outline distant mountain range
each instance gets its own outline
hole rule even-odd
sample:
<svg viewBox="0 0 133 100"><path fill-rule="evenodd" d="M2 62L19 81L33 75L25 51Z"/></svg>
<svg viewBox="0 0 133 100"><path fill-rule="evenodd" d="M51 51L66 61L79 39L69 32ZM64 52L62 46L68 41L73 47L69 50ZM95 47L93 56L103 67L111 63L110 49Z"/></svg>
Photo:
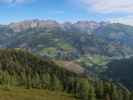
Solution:
<svg viewBox="0 0 133 100"><path fill-rule="evenodd" d="M119 23L115 23L101 22L100 23L92 21L79 21L75 23L66 22L64 23L59 23L55 21L51 20L26 20L28 21L24 21L16 23L12 23L8 25L0 25L0 47L17 48L26 48L43 56L48 56L54 58L54 57L68 59L72 59L77 58L83 55L94 54L102 55L110 57L119 56L121 57L131 55L133 54L133 43L132 45L133 39L133 28L132 26L124 25Z"/></svg>

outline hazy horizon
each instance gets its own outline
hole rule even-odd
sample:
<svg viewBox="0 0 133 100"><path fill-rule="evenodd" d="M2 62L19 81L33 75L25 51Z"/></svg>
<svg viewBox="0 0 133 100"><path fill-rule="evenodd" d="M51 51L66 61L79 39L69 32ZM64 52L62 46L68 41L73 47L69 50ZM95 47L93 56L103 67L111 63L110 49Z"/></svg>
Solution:
<svg viewBox="0 0 133 100"><path fill-rule="evenodd" d="M38 19L50 19L55 20L61 22L67 22L65 21L75 22L81 20L91 20L101 22L99 21L104 21L117 22L129 25L133 25L133 6L132 8L133 1L129 0L114 0L110 1L106 0L99 1L99 0L58 0L0 0L0 24L8 24L12 22L17 22L25 20Z"/></svg>

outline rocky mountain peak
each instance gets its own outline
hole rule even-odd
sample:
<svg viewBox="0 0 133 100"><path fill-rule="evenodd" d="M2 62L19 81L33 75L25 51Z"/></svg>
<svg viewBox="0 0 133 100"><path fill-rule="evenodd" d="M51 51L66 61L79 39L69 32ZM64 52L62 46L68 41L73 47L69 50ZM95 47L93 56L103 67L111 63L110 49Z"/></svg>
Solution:
<svg viewBox="0 0 133 100"><path fill-rule="evenodd" d="M40 20L36 19L34 20L26 20L21 22L15 23L13 23L9 24L9 27L15 31L13 32L20 32L24 30L35 28L56 28L60 26L59 23L55 22L57 21L49 20Z"/></svg>

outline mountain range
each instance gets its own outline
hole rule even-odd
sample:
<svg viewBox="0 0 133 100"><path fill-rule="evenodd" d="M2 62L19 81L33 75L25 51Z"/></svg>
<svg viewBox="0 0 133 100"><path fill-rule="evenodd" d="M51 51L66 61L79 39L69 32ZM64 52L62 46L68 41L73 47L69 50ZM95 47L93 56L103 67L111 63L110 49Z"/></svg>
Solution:
<svg viewBox="0 0 133 100"><path fill-rule="evenodd" d="M12 23L8 25L0 25L0 46L6 48L25 48L43 56L47 56L53 58L58 57L56 58L73 59L78 58L84 55L89 55L96 54L109 57L126 57L133 54L133 43L132 45L133 39L133 28L132 26L124 25L119 23L99 22L100 23L93 21L79 21L74 23L68 22L61 23L51 20L39 20L35 19L37 20L27 20L20 22L16 23Z"/></svg>
<svg viewBox="0 0 133 100"><path fill-rule="evenodd" d="M40 20L37 19L33 20L26 20L21 22L15 23L11 23L7 25L0 25L0 76L0 85L4 86L9 86L13 87L15 86L24 87L28 89L31 88L44 89L53 90L57 90L72 94L73 96L82 100L132 100L132 93L129 91L133 89L132 79L133 51L133 26L126 25L118 23L101 22L89 21L79 21L74 23L68 22L60 23L56 21L52 20Z"/></svg>

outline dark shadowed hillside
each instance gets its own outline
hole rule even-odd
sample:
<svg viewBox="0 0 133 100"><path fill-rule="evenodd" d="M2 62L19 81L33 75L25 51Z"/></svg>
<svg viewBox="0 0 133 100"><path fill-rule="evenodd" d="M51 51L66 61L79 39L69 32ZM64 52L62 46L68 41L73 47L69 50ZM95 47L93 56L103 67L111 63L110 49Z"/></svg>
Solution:
<svg viewBox="0 0 133 100"><path fill-rule="evenodd" d="M108 66L108 68L106 72L106 76L107 74L108 78L112 78L111 79L121 83L131 89L133 89L133 82L132 84L133 78L133 71L132 73L133 69L133 58L129 58L131 59L127 59L115 60L111 61L107 66Z"/></svg>

